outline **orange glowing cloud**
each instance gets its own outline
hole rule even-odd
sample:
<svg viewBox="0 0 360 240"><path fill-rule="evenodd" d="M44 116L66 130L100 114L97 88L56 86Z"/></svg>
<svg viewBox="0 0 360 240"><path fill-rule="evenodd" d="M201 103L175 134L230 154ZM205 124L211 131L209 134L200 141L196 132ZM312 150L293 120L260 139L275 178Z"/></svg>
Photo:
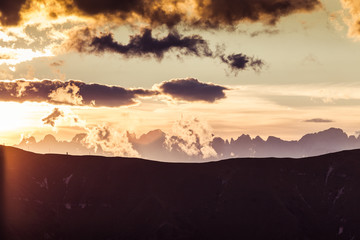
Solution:
<svg viewBox="0 0 360 240"><path fill-rule="evenodd" d="M159 25L164 25L171 27L176 25L180 22L195 26L217 27L223 25L235 25L242 21L248 21L255 22L260 21L269 24L274 24L282 17L301 11L305 12L315 10L321 5L319 0L224 0L182 0L178 1L164 0L139 0L135 1L115 0L52 0L48 1L42 0L4 0L0 5L0 10L1 14L0 21L3 25L16 25L24 21L28 21L39 18L56 19L59 17L67 15L96 18L99 20L108 20L127 23L140 21L154 26Z"/></svg>
<svg viewBox="0 0 360 240"><path fill-rule="evenodd" d="M360 1L356 0L341 0L344 9L348 11L349 15L345 15L344 18L345 23L347 24L349 28L348 32L348 36L360 40Z"/></svg>

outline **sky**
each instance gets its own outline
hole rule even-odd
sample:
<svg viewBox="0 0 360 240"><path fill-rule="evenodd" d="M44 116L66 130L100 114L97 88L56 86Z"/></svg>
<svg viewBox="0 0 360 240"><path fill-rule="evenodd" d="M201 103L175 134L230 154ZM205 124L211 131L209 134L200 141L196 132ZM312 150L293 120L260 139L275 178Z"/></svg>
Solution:
<svg viewBox="0 0 360 240"><path fill-rule="evenodd" d="M146 0L117 1L112 0L5 0L0 3L0 137L1 144L13 145L30 136L40 139L49 133L63 140L71 140L76 133L88 133L88 146L97 146L91 140L101 141L111 136L118 139L117 144L129 144L124 138L129 131L138 136L154 129L159 129L172 134L181 134L182 129L194 129L225 138L236 137L244 133L260 137L275 136L288 140L298 139L304 134L334 127L341 128L349 134L358 135L360 119L360 85L359 80L360 70L358 66L360 53L360 4L359 0L183 0L179 1L159 0L152 1Z"/></svg>

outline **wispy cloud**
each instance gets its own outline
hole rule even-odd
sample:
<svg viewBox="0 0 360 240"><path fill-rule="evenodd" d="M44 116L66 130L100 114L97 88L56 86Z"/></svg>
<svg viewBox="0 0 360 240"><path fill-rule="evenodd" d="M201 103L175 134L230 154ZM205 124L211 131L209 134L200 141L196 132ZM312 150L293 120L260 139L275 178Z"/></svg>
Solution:
<svg viewBox="0 0 360 240"><path fill-rule="evenodd" d="M50 66L55 67L59 67L64 65L64 61L62 60L57 60L59 61L55 61L51 63L50 62Z"/></svg>
<svg viewBox="0 0 360 240"><path fill-rule="evenodd" d="M314 119L309 119L304 121L304 122L313 123L330 123L334 121L329 119L316 118L312 118Z"/></svg>
<svg viewBox="0 0 360 240"><path fill-rule="evenodd" d="M255 31L251 33L250 34L251 37L256 37L262 35L274 35L279 34L280 30L276 29L263 29L265 30L261 30Z"/></svg>
<svg viewBox="0 0 360 240"><path fill-rule="evenodd" d="M165 143L168 149L172 151L181 151L185 153L189 156L205 159L212 157L216 157L217 155L216 151L212 148L211 143L214 137L208 124L196 118L192 118L186 119L182 118L175 122L171 130L171 132L166 135L166 139Z"/></svg>
<svg viewBox="0 0 360 240"><path fill-rule="evenodd" d="M54 110L49 115L42 119L42 120L45 125L48 124L52 126L53 127L55 126L55 122L59 117L63 117L64 115L64 113L63 112L58 109L60 108L54 108Z"/></svg>

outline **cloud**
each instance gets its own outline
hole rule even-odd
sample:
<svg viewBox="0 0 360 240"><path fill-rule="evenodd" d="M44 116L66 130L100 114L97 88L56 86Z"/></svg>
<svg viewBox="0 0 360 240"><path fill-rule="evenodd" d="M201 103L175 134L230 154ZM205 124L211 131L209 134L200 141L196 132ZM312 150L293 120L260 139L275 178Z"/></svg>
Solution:
<svg viewBox="0 0 360 240"><path fill-rule="evenodd" d="M86 28L72 35L71 35L69 47L81 52L97 53L110 52L121 54L127 57L142 56L154 56L159 59L163 58L165 53L175 49L180 51L184 55L207 56L212 56L212 52L209 47L207 42L202 37L198 35L187 36L183 37L175 30L171 31L166 37L159 39L153 38L151 29L143 29L141 34L131 36L129 44L122 44L115 41L112 34L103 34L100 36L95 36L92 29Z"/></svg>
<svg viewBox="0 0 360 240"><path fill-rule="evenodd" d="M165 53L170 52L178 51L178 55L190 55L200 57L220 58L222 63L227 64L235 73L240 70L251 68L256 71L259 71L265 64L262 60L242 54L235 54L225 55L225 49L218 47L216 51L211 50L207 41L198 35L186 36L182 36L175 30L171 30L166 37L158 39L153 37L151 29L143 29L140 34L131 36L128 44L122 44L114 40L113 34L110 33L97 36L95 29L86 28L70 32L69 36L69 40L63 44L63 48L69 51L74 50L83 53L93 53L97 54L107 52L120 54L126 57L148 57L152 56L160 60L163 58Z"/></svg>
<svg viewBox="0 0 360 240"><path fill-rule="evenodd" d="M111 18L116 18L124 21L138 18L152 25L160 25L164 24L172 28L179 23L200 27L208 27L233 26L242 21L261 22L268 24L274 24L282 17L298 12L310 12L322 6L319 0L224 0L183 0L179 1L163 0L155 0L151 1L143 0L128 1L108 0L102 1L74 0L75 7L82 13L88 16L93 16L104 15Z"/></svg>
<svg viewBox="0 0 360 240"><path fill-rule="evenodd" d="M192 157L198 157L204 159L218 156L217 155L216 151L212 148L211 144L213 140L213 135L210 131L210 126L196 118L185 119L181 118L180 120L175 122L170 133L166 135L165 143L167 147L170 151L181 151Z"/></svg>
<svg viewBox="0 0 360 240"><path fill-rule="evenodd" d="M55 125L59 125L60 124L68 126L84 128L86 129L87 123L86 125L86 121L80 119L80 117L73 112L70 108L64 107L63 109L55 108L53 110L49 115L42 119L44 125L48 124L52 126L54 131Z"/></svg>
<svg viewBox="0 0 360 240"><path fill-rule="evenodd" d="M129 142L126 131L119 131L114 129L107 125L101 125L93 127L87 128L87 134L82 142L87 148L92 149L96 152L100 149L105 152L111 153L115 156L136 157L140 157L139 153L135 150L133 148L132 144Z"/></svg>
<svg viewBox="0 0 360 240"><path fill-rule="evenodd" d="M272 35L278 34L280 31L277 29L265 29L263 30L255 31L250 34L251 37L256 37L263 34Z"/></svg>
<svg viewBox="0 0 360 240"><path fill-rule="evenodd" d="M52 102L65 104L74 105L82 105L83 101L83 97L79 94L80 88L74 84L69 84L67 85L53 90L48 96Z"/></svg>
<svg viewBox="0 0 360 240"><path fill-rule="evenodd" d="M71 80L67 81L53 80L26 80L0 81L0 101L27 102L25 101L36 102L47 102L53 104L60 104L73 106L112 107L130 106L139 103L139 98L146 97L151 97L161 95L170 96L172 99L192 102L195 101L201 101L211 103L226 97L225 92L228 88L210 83L203 83L191 77L186 79L174 79L169 81L165 81L153 87L152 89L132 88L127 89L119 86L104 85L98 84L90 84L80 81Z"/></svg>
<svg viewBox="0 0 360 240"><path fill-rule="evenodd" d="M73 0L74 5L71 7L75 7L74 10L78 10L80 14L84 14L88 16L95 16L104 15L112 20L117 19L121 21L129 21L134 18L139 18L143 21L150 23L152 25L160 25L164 24L170 27L175 25L181 21L185 16L185 11L181 11L178 5L186 1L178 1L158 0L149 1L145 0L134 0L130 1L108 0L101 1L93 0ZM171 10L167 10L166 8L171 8Z"/></svg>
<svg viewBox="0 0 360 240"><path fill-rule="evenodd" d="M204 83L200 82L196 79L192 78L185 79L175 79L168 81L163 82L157 86L157 87L161 93L170 96L174 99L187 101L192 102L196 101L200 101L212 103L218 100L226 98L224 90L229 90L228 88L210 83Z"/></svg>
<svg viewBox="0 0 360 240"><path fill-rule="evenodd" d="M64 61L63 60L60 60L50 63L50 66L55 67L59 67L64 65Z"/></svg>
<svg viewBox="0 0 360 240"><path fill-rule="evenodd" d="M247 56L243 54L232 54L227 56L223 55L220 56L221 61L227 64L228 64L232 71L236 73L241 70L243 70L249 67L250 67L255 71L260 71L261 69L265 64L261 59L255 59L257 58Z"/></svg>
<svg viewBox="0 0 360 240"><path fill-rule="evenodd" d="M22 48L6 47L0 46L0 50L1 54L0 59L0 65L5 64L9 66L13 66L17 64L33 60L34 58L49 57L54 56L54 54L47 48L45 48L41 50L36 50L28 48Z"/></svg>
<svg viewBox="0 0 360 240"><path fill-rule="evenodd" d="M315 118L313 119L309 119L304 121L304 122L313 123L330 123L334 121L332 120L319 118Z"/></svg>
<svg viewBox="0 0 360 240"><path fill-rule="evenodd" d="M220 26L221 25L234 25L242 21L258 22L259 21L269 24L275 24L280 18L300 11L305 12L312 11L321 6L320 0L240 0L210 0L206 1L202 0L197 0L198 5L197 9L202 20L200 21L206 22L210 25Z"/></svg>
<svg viewBox="0 0 360 240"><path fill-rule="evenodd" d="M53 127L55 126L55 122L59 117L63 117L64 116L63 112L58 109L59 108L54 108L54 109L51 114L41 120L43 121L45 125L48 124L52 126Z"/></svg>
<svg viewBox="0 0 360 240"><path fill-rule="evenodd" d="M102 124L94 126L88 125L85 121L81 119L70 110L63 111L58 108L54 108L51 114L41 120L45 123L43 124L48 124L55 128L55 123L61 119L71 126L76 126L86 131L81 135L81 139L78 140L78 143L91 150L95 153L105 154L109 154L114 156L135 157L140 157L139 153L134 149L128 138L128 134L126 131L122 131L113 128L107 124ZM35 140L33 142L37 143Z"/></svg>
<svg viewBox="0 0 360 240"><path fill-rule="evenodd" d="M100 106L114 107L127 106L137 104L136 98L140 96L147 96L156 95L157 93L152 90L136 89L127 89L117 86L112 86L96 84L89 84L79 81L72 80L68 81L52 80L38 80L34 81L18 80L13 81L0 81L0 101L8 101L23 102L27 101L38 102L45 102L57 104L102 107Z"/></svg>
<svg viewBox="0 0 360 240"><path fill-rule="evenodd" d="M37 16L31 12L46 9L48 19L55 19L60 15L73 15L89 17L102 21L116 22L120 24L127 23L145 23L152 26L166 25L171 28L181 23L189 26L204 27L234 26L243 21L252 22L262 22L266 24L274 24L282 17L298 12L307 12L315 10L321 5L319 0L182 0L178 1L166 0L134 0L130 1L118 0L53 0L49 1L35 0L3 0L0 4L0 10L1 14L0 21L2 25L15 25L20 23L23 16L25 20L30 16ZM42 4L46 8L38 8Z"/></svg>
<svg viewBox="0 0 360 240"><path fill-rule="evenodd" d="M80 93L87 105L100 106L106 106L113 107L134 105L134 104L138 103L136 99L138 97L143 97L157 95L157 92L151 90L139 89L126 89L122 87L116 86L112 86L96 84L82 84L80 87Z"/></svg>
<svg viewBox="0 0 360 240"><path fill-rule="evenodd" d="M348 11L348 15L344 14L344 22L348 25L349 29L348 32L348 36L353 38L360 39L360 2L357 0L341 0L344 9Z"/></svg>
<svg viewBox="0 0 360 240"><path fill-rule="evenodd" d="M20 20L20 13L21 7L25 4L26 0L3 0L1 1L0 2L0 11L1 13L0 18L0 22L4 25L16 25Z"/></svg>

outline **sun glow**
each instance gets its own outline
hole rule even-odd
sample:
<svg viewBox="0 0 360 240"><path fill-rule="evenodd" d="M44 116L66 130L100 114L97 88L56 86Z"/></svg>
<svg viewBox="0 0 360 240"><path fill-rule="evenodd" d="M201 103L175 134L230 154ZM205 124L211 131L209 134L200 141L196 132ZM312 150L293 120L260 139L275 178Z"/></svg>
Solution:
<svg viewBox="0 0 360 240"><path fill-rule="evenodd" d="M27 125L28 116L28 112L25 107L21 104L16 103L0 102L0 108L2 113L3 113L0 119L0 132L6 132L11 131L24 126Z"/></svg>
<svg viewBox="0 0 360 240"><path fill-rule="evenodd" d="M47 104L25 103L5 102L0 102L0 108L2 113L0 119L0 137L1 145L4 141L7 144L12 144L18 142L8 142L11 141L17 141L23 131L27 131L34 128L43 126L41 120L45 113L51 109L51 106Z"/></svg>

